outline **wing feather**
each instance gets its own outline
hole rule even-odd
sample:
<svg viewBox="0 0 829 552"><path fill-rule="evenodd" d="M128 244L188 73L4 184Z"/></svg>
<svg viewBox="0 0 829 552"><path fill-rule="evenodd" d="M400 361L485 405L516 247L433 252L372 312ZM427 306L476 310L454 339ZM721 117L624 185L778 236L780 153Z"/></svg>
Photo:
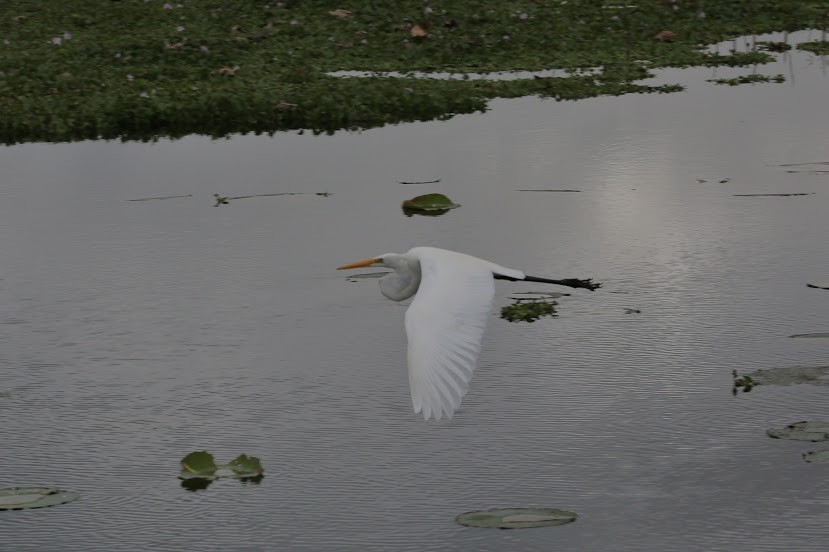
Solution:
<svg viewBox="0 0 829 552"><path fill-rule="evenodd" d="M491 263L469 256L448 251L429 248L416 248L409 252L418 256L421 267L421 282L416 296L407 311L405 322L408 340L408 367L414 412L422 412L425 420L433 417L440 419L444 414L451 419L466 393L476 365L487 321L493 302L495 285Z"/></svg>

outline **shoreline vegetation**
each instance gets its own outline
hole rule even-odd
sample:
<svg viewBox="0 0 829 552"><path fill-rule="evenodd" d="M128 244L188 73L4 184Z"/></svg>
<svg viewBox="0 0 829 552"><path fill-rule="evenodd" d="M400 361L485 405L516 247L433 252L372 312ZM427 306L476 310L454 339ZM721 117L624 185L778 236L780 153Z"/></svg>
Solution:
<svg viewBox="0 0 829 552"><path fill-rule="evenodd" d="M684 89L679 85L639 85L655 68L760 64L774 59L768 51L733 52L727 55L706 53L706 46L738 36L829 27L829 2L822 0L612 0L521 0L498 2L483 0L322 1L228 0L98 0L10 0L0 4L0 141L6 145L33 141L58 142L92 139L149 140L203 134L218 138L235 133L270 133L289 130L319 133L364 129L403 122L447 119L456 114L485 111L490 99L536 95L561 101L633 93L667 93ZM562 77L503 80L397 78L393 77L332 77L330 71L467 72L562 69ZM825 52L826 43L811 50Z"/></svg>

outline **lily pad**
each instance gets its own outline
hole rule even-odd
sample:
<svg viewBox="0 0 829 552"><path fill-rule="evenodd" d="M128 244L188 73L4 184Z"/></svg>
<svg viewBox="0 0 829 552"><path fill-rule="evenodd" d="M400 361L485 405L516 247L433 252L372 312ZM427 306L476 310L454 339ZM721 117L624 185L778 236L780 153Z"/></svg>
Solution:
<svg viewBox="0 0 829 552"><path fill-rule="evenodd" d="M0 510L16 510L49 507L67 503L75 500L81 496L77 492L62 490L57 488L41 487L16 487L0 489Z"/></svg>
<svg viewBox="0 0 829 552"><path fill-rule="evenodd" d="M256 457L252 457L244 454L242 454L227 464L227 467L231 469L237 477L254 477L262 474L263 470L260 459Z"/></svg>
<svg viewBox="0 0 829 552"><path fill-rule="evenodd" d="M224 477L246 480L263 476L263 469L259 458L241 454L226 465L216 465L213 455L206 451L199 451L188 454L181 462L182 468L178 478L183 480L196 479L201 479L209 481Z"/></svg>
<svg viewBox="0 0 829 552"><path fill-rule="evenodd" d="M461 206L455 203L445 195L437 193L432 193L414 197L403 202L402 207L404 213L410 212L419 214L425 212L425 213L440 211L444 212Z"/></svg>
<svg viewBox="0 0 829 552"><path fill-rule="evenodd" d="M532 300L528 301L519 299L514 303L508 306L502 307L500 317L511 322L517 322L521 321L528 322L533 322L544 316L556 317L556 307L559 303L555 301L539 300Z"/></svg>
<svg viewBox="0 0 829 552"><path fill-rule="evenodd" d="M812 366L800 367L797 366L793 367L782 367L765 370L758 370L742 376L744 378L749 377L753 385L780 385L784 386L802 384L809 384L821 386L829 386L829 366Z"/></svg>
<svg viewBox="0 0 829 552"><path fill-rule="evenodd" d="M181 464L183 469L183 473L187 473L191 477L209 477L214 476L217 469L213 456L208 451L197 451L189 454L182 459Z"/></svg>
<svg viewBox="0 0 829 552"><path fill-rule="evenodd" d="M822 450L818 451L811 451L803 454L803 458L806 462L813 463L829 463L829 450Z"/></svg>
<svg viewBox="0 0 829 552"><path fill-rule="evenodd" d="M789 425L784 428L772 428L767 430L767 435L772 438L814 442L825 441L829 441L829 422L825 421L801 421Z"/></svg>
<svg viewBox="0 0 829 552"><path fill-rule="evenodd" d="M529 528L562 525L574 522L578 517L577 513L551 508L498 508L488 510L467 512L456 516L456 523L472 527L510 529Z"/></svg>

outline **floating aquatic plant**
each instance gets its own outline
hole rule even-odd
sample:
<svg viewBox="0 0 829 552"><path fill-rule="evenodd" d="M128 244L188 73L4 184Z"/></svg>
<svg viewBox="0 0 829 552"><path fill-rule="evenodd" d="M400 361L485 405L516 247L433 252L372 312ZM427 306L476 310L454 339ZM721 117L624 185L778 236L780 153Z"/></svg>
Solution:
<svg viewBox="0 0 829 552"><path fill-rule="evenodd" d="M542 317L548 316L552 317L556 316L556 308L558 302L551 300L529 299L518 299L513 304L502 307L500 317L510 322L533 322Z"/></svg>
<svg viewBox="0 0 829 552"><path fill-rule="evenodd" d="M732 375L733 379L732 394L736 396L736 395L740 389L744 392L750 392L756 384L752 377L748 375L739 376L737 370L733 370Z"/></svg>
<svg viewBox="0 0 829 552"><path fill-rule="evenodd" d="M224 465L217 465L212 454L206 451L197 451L189 454L181 460L182 469L178 477L184 481L182 485L191 490L195 490L208 487L209 483L219 478L235 478L243 480L254 480L263 476L263 468L259 458L242 454Z"/></svg>
<svg viewBox="0 0 829 552"><path fill-rule="evenodd" d="M829 55L829 41L824 40L822 41L814 41L810 42L802 43L797 46L800 50L808 51L817 55Z"/></svg>
<svg viewBox="0 0 829 552"><path fill-rule="evenodd" d="M742 75L737 77L731 78L707 79L707 82L711 82L717 84L722 84L731 86L735 86L744 84L765 83L769 82L780 83L785 82L785 77L781 74L771 76L756 74L752 74L748 75Z"/></svg>
<svg viewBox="0 0 829 552"><path fill-rule="evenodd" d="M829 421L803 421L790 424L783 428L772 428L767 430L767 435L772 438L814 442L825 441L829 441Z"/></svg>
<svg viewBox="0 0 829 552"><path fill-rule="evenodd" d="M456 523L471 527L488 528L509 529L531 528L569 524L577 520L578 515L573 512L550 508L498 508L488 510L467 512L456 516Z"/></svg>
<svg viewBox="0 0 829 552"><path fill-rule="evenodd" d="M736 35L825 27L826 10L813 0L736 0L705 3L705 10L684 5L677 11L645 4L609 2L568 2L459 0L425 8L421 0L339 6L308 2L243 2L231 9L186 2L165 11L160 2L116 2L103 11L95 2L20 0L8 4L0 23L0 141L6 143L113 138L149 140L162 136L179 137L193 132L218 137L240 132L270 133L278 131L308 129L319 133L369 128L407 121L444 119L460 113L484 112L490 99L532 95L563 100L635 93L665 93L683 90L683 86L638 84L653 68L756 64L774 60L767 51L708 53L705 47ZM553 69L561 70L563 77L490 82L407 78L335 78L328 73L356 69L377 72L441 71L455 73ZM822 52L817 42L803 48Z"/></svg>
<svg viewBox="0 0 829 552"><path fill-rule="evenodd" d="M781 367L764 370L759 370L740 376L735 369L733 373L735 388L741 383L748 383L752 387L763 385L780 385L784 386L802 384L808 384L820 386L829 386L829 366L807 366L803 367L796 366L792 367Z"/></svg>
<svg viewBox="0 0 829 552"><path fill-rule="evenodd" d="M460 207L460 204L454 203L451 199L444 195L439 193L431 193L422 195L406 200L402 204L402 209L406 216L411 216L415 214L429 216L438 216L446 213L450 210Z"/></svg>
<svg viewBox="0 0 829 552"><path fill-rule="evenodd" d="M822 450L818 451L811 451L803 454L803 458L806 462L811 463L829 463L829 450Z"/></svg>
<svg viewBox="0 0 829 552"><path fill-rule="evenodd" d="M17 510L48 507L67 503L75 500L80 497L80 493L49 487L16 487L14 488L6 488L0 489L0 510Z"/></svg>

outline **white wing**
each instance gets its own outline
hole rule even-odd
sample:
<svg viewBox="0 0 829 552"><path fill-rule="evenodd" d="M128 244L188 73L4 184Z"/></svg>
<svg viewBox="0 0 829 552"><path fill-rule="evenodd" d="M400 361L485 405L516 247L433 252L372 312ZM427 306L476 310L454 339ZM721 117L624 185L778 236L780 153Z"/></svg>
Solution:
<svg viewBox="0 0 829 552"><path fill-rule="evenodd" d="M408 366L412 399L415 412L422 412L427 421L432 415L439 420L444 413L450 418L461 403L476 365L487 320L493 302L494 288L493 267L502 268L477 258L445 250L430 248L415 248L408 252L420 260L421 280L417 295L406 312L405 321L408 340Z"/></svg>

